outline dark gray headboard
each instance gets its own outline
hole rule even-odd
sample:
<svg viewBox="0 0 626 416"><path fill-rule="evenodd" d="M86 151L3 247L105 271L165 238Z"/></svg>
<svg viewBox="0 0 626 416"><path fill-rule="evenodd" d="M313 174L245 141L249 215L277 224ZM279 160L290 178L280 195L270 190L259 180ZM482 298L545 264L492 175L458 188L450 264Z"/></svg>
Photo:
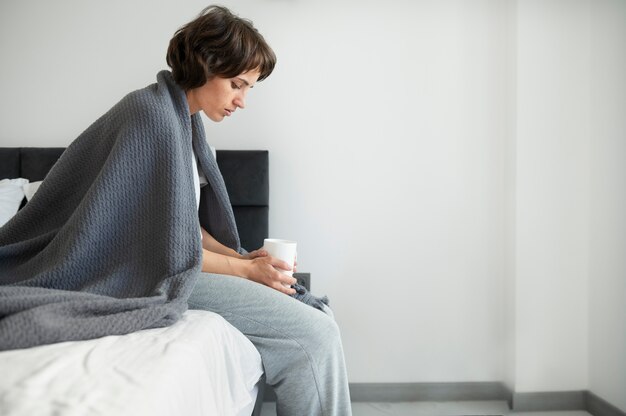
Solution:
<svg viewBox="0 0 626 416"><path fill-rule="evenodd" d="M264 239L268 236L269 186L269 160L267 151L229 150L217 150L217 161L225 181L233 208L242 245L246 250L251 251L261 247ZM43 148L32 147L12 148L0 147L0 179L22 177L34 181L41 181L66 148Z"/></svg>

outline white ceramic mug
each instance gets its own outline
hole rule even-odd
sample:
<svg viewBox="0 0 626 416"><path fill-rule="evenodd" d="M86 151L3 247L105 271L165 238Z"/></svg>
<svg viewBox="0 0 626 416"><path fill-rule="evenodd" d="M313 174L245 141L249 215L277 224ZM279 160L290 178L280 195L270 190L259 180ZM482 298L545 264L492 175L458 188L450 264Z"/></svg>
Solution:
<svg viewBox="0 0 626 416"><path fill-rule="evenodd" d="M264 240L264 244L262 248L267 251L270 256L275 257L288 263L293 270L296 255L296 249L297 243L293 241L278 239L268 239L270 238ZM291 277L293 275L293 271L278 269L283 273Z"/></svg>

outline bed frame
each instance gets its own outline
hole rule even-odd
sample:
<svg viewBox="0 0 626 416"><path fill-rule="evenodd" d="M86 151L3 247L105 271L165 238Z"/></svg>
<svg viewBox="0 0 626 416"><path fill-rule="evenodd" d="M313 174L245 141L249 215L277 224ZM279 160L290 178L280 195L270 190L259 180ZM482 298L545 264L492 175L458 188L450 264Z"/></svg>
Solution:
<svg viewBox="0 0 626 416"><path fill-rule="evenodd" d="M263 244L263 240L268 237L269 185L269 166L268 151L258 150L218 150L216 159L226 185L233 209L241 241L242 247L249 251L260 248ZM43 180L50 169L62 154L65 148L55 147L0 147L0 179L26 178L31 182Z"/></svg>

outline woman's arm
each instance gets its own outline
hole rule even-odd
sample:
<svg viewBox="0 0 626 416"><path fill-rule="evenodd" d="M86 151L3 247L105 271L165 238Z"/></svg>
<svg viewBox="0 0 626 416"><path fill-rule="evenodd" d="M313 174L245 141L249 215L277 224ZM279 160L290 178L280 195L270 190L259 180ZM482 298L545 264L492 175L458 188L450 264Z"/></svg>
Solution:
<svg viewBox="0 0 626 416"><path fill-rule="evenodd" d="M203 228L201 226L202 240L202 246L205 250L223 255L240 259L253 259L257 257L264 256L268 254L266 250L261 249L255 250L244 255L239 254L234 250L230 248L225 246L218 241Z"/></svg>
<svg viewBox="0 0 626 416"><path fill-rule="evenodd" d="M203 249L202 268L202 272L236 276L248 279L265 285L286 294L293 295L297 291L289 287L298 281L294 278L282 273L276 269L291 270L289 264L276 258L269 256L258 257L253 259L236 258L228 255L217 253Z"/></svg>
<svg viewBox="0 0 626 416"><path fill-rule="evenodd" d="M202 245L203 249L211 252L220 254L231 257L238 258L240 259L244 257L231 248L225 246L218 241L212 236L201 226L202 241Z"/></svg>

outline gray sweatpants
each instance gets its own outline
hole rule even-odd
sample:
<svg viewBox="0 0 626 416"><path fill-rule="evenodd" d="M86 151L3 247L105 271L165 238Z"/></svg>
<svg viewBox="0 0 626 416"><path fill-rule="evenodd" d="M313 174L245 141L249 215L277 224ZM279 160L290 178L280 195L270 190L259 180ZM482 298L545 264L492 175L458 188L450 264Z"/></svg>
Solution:
<svg viewBox="0 0 626 416"><path fill-rule="evenodd" d="M190 309L200 309L216 312L247 336L257 348L262 358L267 383L274 388L277 398L276 407L278 416L351 416L351 410L347 376L339 329L329 309L325 313L266 286L238 277L202 273L188 302Z"/></svg>

